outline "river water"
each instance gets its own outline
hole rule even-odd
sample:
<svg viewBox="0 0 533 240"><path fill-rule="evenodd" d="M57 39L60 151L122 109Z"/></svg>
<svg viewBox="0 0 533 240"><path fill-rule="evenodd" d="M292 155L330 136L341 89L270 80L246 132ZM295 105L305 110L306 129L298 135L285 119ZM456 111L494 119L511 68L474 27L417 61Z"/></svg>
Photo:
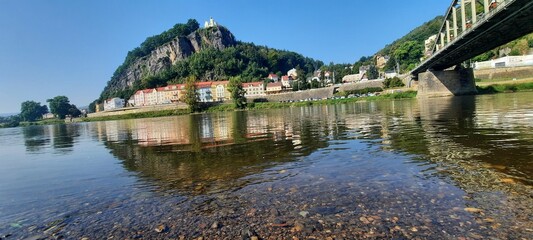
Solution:
<svg viewBox="0 0 533 240"><path fill-rule="evenodd" d="M523 93L444 98L365 102L256 111L204 114L174 117L0 129L0 239L82 239L180 239L248 239L256 236L260 239L325 238L343 239L364 238L484 239L492 237L503 239L533 239L533 93Z"/></svg>

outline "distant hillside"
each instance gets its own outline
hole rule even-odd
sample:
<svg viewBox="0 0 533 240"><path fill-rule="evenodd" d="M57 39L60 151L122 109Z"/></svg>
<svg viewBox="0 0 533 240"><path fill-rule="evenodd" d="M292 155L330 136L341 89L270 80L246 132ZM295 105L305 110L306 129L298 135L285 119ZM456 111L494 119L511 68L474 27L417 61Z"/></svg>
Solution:
<svg viewBox="0 0 533 240"><path fill-rule="evenodd" d="M234 36L227 28L220 26L200 29L196 20L190 20L185 24L176 24L173 28L158 35L148 38L137 48L129 52L123 64L119 66L102 92L98 101L113 97L129 98L136 90L161 86L171 83L180 83L190 76L194 76L201 80L226 80L230 77L239 76L246 81L255 81L265 77L271 72L276 73L280 75L293 68L301 69L305 75L321 67L323 63L294 52L279 50L247 43L236 41Z"/></svg>
<svg viewBox="0 0 533 240"><path fill-rule="evenodd" d="M366 65L375 64L375 56L389 56L390 59L382 70L395 70L398 61L402 73L413 69L423 56L424 48L424 41L433 35L437 34L443 24L444 18L443 16L437 16L437 17L425 23L411 31L401 38L396 40L390 44L386 45L383 49L379 50L374 56L364 57L355 63L356 68L362 65ZM533 33L482 54L472 59L472 61L484 61L503 56L504 55L523 55L528 53L533 46Z"/></svg>
<svg viewBox="0 0 533 240"><path fill-rule="evenodd" d="M400 68L402 72L413 69L423 55L424 47L424 41L432 35L437 34L443 24L444 18L443 16L438 16L416 28L401 38L396 40L390 44L386 45L382 50L378 51L375 55L390 56L390 58L383 70L393 70L399 61Z"/></svg>

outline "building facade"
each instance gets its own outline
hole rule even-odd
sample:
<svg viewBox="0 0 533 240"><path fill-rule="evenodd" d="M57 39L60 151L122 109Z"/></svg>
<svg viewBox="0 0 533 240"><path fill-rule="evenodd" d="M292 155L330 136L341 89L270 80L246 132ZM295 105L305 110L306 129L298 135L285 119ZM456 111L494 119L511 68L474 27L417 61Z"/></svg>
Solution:
<svg viewBox="0 0 533 240"><path fill-rule="evenodd" d="M125 106L125 102L124 99L118 98L111 98L113 99L108 99L104 101L104 111L107 111L122 108Z"/></svg>
<svg viewBox="0 0 533 240"><path fill-rule="evenodd" d="M249 97L265 95L265 91L264 84L263 82L250 82L248 83L243 83L243 89L246 91L245 96L245 97Z"/></svg>

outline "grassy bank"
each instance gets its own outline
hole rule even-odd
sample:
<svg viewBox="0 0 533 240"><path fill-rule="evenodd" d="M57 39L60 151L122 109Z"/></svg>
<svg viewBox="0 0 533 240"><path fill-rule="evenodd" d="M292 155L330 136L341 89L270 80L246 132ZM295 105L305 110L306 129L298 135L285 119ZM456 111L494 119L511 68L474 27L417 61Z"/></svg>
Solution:
<svg viewBox="0 0 533 240"><path fill-rule="evenodd" d="M477 90L478 90L478 94L485 94L506 93L512 92L527 91L533 91L533 82L525 82L523 83L514 83L502 84L484 85L480 85L476 86Z"/></svg>
<svg viewBox="0 0 533 240"><path fill-rule="evenodd" d="M291 107L310 106L314 105L335 104L362 101L372 101L386 99L391 99L412 98L416 97L416 91L406 91L406 92L378 95L378 96L354 98L333 99L298 102L271 102L249 103L246 110L275 109L280 108ZM185 115L191 113L187 110L183 109L184 110L167 110L150 112L138 113L111 116L99 117L85 118L81 121L87 122L132 119L141 118L148 118L170 116ZM219 104L221 105L216 105L205 108L204 112L226 112L235 110L234 104Z"/></svg>
<svg viewBox="0 0 533 240"><path fill-rule="evenodd" d="M65 120L63 119L57 119L53 118L55 119L47 119L41 120L34 122L24 122L24 121L19 123L19 126L24 126L41 125L46 125L61 124L65 124Z"/></svg>
<svg viewBox="0 0 533 240"><path fill-rule="evenodd" d="M415 98L417 93L416 91L408 91L404 92L390 94L386 94L375 96L365 97L343 98L330 99L310 101L296 102L271 102L249 103L247 107L248 110L273 109L283 108L288 107L297 107L317 105L339 104L346 103L361 101L374 101L388 99L394 99ZM217 105L219 106L214 106L205 111L210 112L231 111L235 110L234 105Z"/></svg>
<svg viewBox="0 0 533 240"><path fill-rule="evenodd" d="M188 110L184 109L180 109L178 110L166 110L149 112L135 113L119 115L107 116L99 117L83 118L82 121L87 122L99 121L120 120L130 119L143 118L151 118L158 117L173 116L189 114L190 113Z"/></svg>

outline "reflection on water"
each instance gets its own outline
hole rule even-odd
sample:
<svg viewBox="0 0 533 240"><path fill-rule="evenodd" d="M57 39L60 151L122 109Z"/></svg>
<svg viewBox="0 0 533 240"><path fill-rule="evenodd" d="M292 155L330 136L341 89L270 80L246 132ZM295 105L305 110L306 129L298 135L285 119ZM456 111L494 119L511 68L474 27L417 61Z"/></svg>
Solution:
<svg viewBox="0 0 533 240"><path fill-rule="evenodd" d="M532 93L490 95L416 100L373 102L293 108L263 111L221 113L149 119L21 128L17 130L0 130L0 152L7 154L0 162L8 168L0 170L0 197L0 224L0 238L3 231L18 236L29 236L45 230L58 218L57 233L96 237L113 236L125 239L131 231L142 232L144 238L158 238L144 231L165 220L172 230L165 237L212 235L214 230L200 227L216 218L237 229L253 224L258 234L280 236L309 236L304 232L266 228L280 219L292 226L301 220L300 211L309 212L308 220L322 221L321 226L311 229L316 236L332 236L325 229L335 229L337 236L354 237L392 237L475 238L489 236L508 238L530 237L532 228L533 144L533 110ZM106 224L121 222L123 227L102 232ZM48 193L28 198L29 193L38 189ZM242 232L235 230L226 236L239 236ZM272 207L279 213L272 219ZM180 220L168 220L177 215L182 216ZM191 225L201 230L190 231ZM22 145L26 151L17 151Z"/></svg>

